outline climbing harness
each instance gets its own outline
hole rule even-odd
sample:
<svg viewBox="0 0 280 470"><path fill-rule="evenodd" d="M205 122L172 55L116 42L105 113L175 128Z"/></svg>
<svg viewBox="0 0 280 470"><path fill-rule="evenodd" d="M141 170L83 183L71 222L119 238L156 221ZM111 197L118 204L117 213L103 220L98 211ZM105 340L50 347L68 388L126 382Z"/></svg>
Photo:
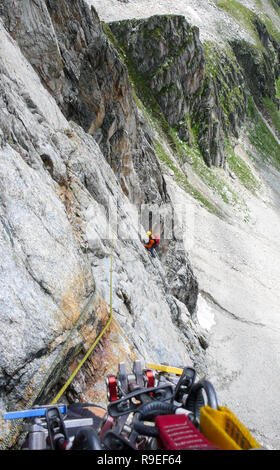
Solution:
<svg viewBox="0 0 280 470"><path fill-rule="evenodd" d="M260 449L261 447L246 428L228 408L219 406L215 390L211 383L205 379L196 381L196 370L190 367L179 368L161 364L148 364L143 369L141 361L137 360L133 364L132 372L127 374L125 362L119 363L117 375L107 375L105 382L107 390L108 406L105 414L98 428L93 426L93 418L70 419L67 415L71 405L52 405L20 412L8 413L3 417L8 420L28 417L29 428L27 449L74 450L80 449L97 450L212 450L239 450Z"/></svg>

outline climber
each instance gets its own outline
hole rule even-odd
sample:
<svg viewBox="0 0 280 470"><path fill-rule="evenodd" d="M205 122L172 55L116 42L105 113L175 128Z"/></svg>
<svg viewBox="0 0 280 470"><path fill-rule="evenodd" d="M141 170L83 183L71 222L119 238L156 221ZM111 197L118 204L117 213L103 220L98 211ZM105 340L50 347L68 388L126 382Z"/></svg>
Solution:
<svg viewBox="0 0 280 470"><path fill-rule="evenodd" d="M157 232L154 236L151 231L148 231L147 234L149 236L149 240L147 244L144 244L144 247L148 249L151 253L152 257L155 258L156 256L156 252L155 248L159 245L160 241L159 235Z"/></svg>
<svg viewBox="0 0 280 470"><path fill-rule="evenodd" d="M155 247L157 247L158 246L160 242L160 238L159 233L155 233L154 237L155 241Z"/></svg>

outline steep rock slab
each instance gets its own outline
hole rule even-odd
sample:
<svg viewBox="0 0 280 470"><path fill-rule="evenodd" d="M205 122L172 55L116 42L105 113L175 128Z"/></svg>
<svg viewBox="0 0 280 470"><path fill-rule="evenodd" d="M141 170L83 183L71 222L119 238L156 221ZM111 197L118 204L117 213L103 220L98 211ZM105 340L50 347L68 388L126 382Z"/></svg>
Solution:
<svg viewBox="0 0 280 470"><path fill-rule="evenodd" d="M0 17L3 18L5 26L11 35L19 44L25 56L29 58L31 64L37 72L39 76L41 76L45 86L58 98L61 94L62 80L64 75L61 57L55 33L48 12L45 2L35 2L31 1L19 2L12 0L6 0L0 4ZM37 27L40 23L40 28Z"/></svg>
<svg viewBox="0 0 280 470"><path fill-rule="evenodd" d="M45 85L52 93L66 118L74 120L96 139L104 155L121 182L123 190L133 202L141 203L153 199L158 202L166 198L163 181L152 146L139 121L137 109L125 66L103 32L98 16L94 9L90 9L83 0L55 2L51 0L34 2L30 0L21 5L12 0L5 0L0 11L7 29L19 45L23 53L34 67Z"/></svg>
<svg viewBox="0 0 280 470"><path fill-rule="evenodd" d="M42 59L42 52L39 45L37 49L28 49L25 38L28 30L32 31L35 39L37 33L46 34L46 40L53 40L55 31L60 58L53 55L47 56L45 60L56 65L56 60L62 60L63 66L61 88L61 96L55 98L66 116L74 118L90 135L89 124L82 120L92 115L95 96L100 96L98 107L106 110L98 126L98 132L102 130L102 142L94 131L93 135L117 176L124 193L140 209L142 202L159 205L168 202L169 196L165 190L165 184L158 160L154 152L151 134L142 117L139 119L126 68L104 34L94 9L90 10L82 0L75 2L63 2L57 3L50 1L46 2L49 13L49 18L46 29L42 30L40 25L47 11L41 3L29 5L36 10L31 17L37 19L30 22L24 8L16 10L18 27L15 31L11 26L13 15L13 2L8 0L2 10L7 28L11 28L25 56L31 61ZM47 150L40 156L54 178L64 178L58 175L59 160ZM103 201L100 189L94 176L89 173L84 175L86 187L94 197L98 197ZM183 284L187 292L196 290L197 283L191 271L190 263L185 259L184 264L188 266L189 274ZM190 302L185 303L192 313L195 309L195 294ZM179 300L188 299L188 295L179 295ZM108 151L115 154L115 158L108 157ZM68 198L67 191L64 191L64 198ZM38 71L44 84L44 76ZM51 74L51 66L47 70ZM170 257L175 249L171 249ZM193 85L195 89L199 85Z"/></svg>
<svg viewBox="0 0 280 470"><path fill-rule="evenodd" d="M154 264L143 246L141 239L145 232L134 228L134 220L127 208L129 201L110 166L106 161L95 140L78 125L68 123L50 94L42 85L35 71L0 22L0 67L1 73L0 96L0 175L1 197L0 211L1 239L1 291L0 312L2 328L0 333L1 349L5 352L1 357L1 409L30 406L39 399L47 400L52 395L61 373L65 373L81 349L91 343L107 320L107 309L98 307L108 301L111 240L105 232L106 224L110 226L108 211L119 216L125 226L130 228L130 237L119 236L115 243L113 258L114 267L113 306L116 316L138 356L150 360L186 364L196 361L203 371L203 355L195 325L186 306L176 298L166 280L165 269L158 260ZM82 318L83 310L89 300L93 302ZM170 305L176 306L176 318L172 314ZM193 286L186 278L186 290ZM84 240L88 240L88 250L84 250ZM188 264L186 256L182 263Z"/></svg>
<svg viewBox="0 0 280 470"><path fill-rule="evenodd" d="M45 373L64 344L70 331L79 318L80 313L90 296L95 293L95 285L89 264L81 254L79 239L74 232L58 190L66 175L66 167L51 138L55 132L64 140L68 139L63 132L67 123L53 99L42 86L34 71L0 25L1 44L0 127L0 131L1 241L1 350L6 352L1 355L1 401L12 406L19 401L34 397L40 393ZM72 339L74 345L78 345L83 339L77 330ZM43 159L47 154L53 170L46 168ZM51 128L50 122L57 127L56 131Z"/></svg>
<svg viewBox="0 0 280 470"><path fill-rule="evenodd" d="M171 15L167 16L155 16L142 20L126 20L109 24L111 29L128 55L128 59L141 75L151 89L168 123L177 127L179 136L187 142L191 139L188 119L193 105L194 96L202 86L204 76L205 60L203 49L199 39L198 29L188 24L184 17Z"/></svg>
<svg viewBox="0 0 280 470"><path fill-rule="evenodd" d="M177 133L180 139L191 145L197 140L204 159L208 166L225 167L225 151L224 134L228 132L236 134L238 129L245 117L246 101L246 95L244 91L244 78L235 60L225 52L219 54L217 71L213 74L212 59L200 42L198 28L190 25L183 16L169 15L161 15L139 20L126 20L108 23L123 52L124 59L129 68L136 70L136 84L140 92L140 97L153 113L156 102L167 122ZM238 119L234 118L237 112Z"/></svg>

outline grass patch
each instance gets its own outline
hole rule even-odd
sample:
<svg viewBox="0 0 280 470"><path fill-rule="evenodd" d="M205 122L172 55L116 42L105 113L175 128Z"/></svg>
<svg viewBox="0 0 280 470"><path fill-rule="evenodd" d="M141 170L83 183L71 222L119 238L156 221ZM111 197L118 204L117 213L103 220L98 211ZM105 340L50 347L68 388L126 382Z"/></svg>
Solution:
<svg viewBox="0 0 280 470"><path fill-rule="evenodd" d="M280 146L278 142L258 112L253 101L252 97L249 98L248 116L251 120L251 124L249 130L249 139L251 143L255 148L259 154L262 158L264 162L270 163L278 170L280 170Z"/></svg>
<svg viewBox="0 0 280 470"><path fill-rule="evenodd" d="M253 174L250 168L244 161L240 156L236 155L228 139L226 141L226 149L227 161L229 166L231 170L243 185L243 186L254 194L256 194L258 189L260 189L260 184Z"/></svg>
<svg viewBox="0 0 280 470"><path fill-rule="evenodd" d="M270 98L266 97L263 100L264 107L265 109L268 113L270 117L272 123L275 128L277 135L280 135L280 113L275 104Z"/></svg>
<svg viewBox="0 0 280 470"><path fill-rule="evenodd" d="M194 145L191 147L179 138L175 128L172 128L166 120L144 76L136 70L130 57L128 52L124 51L108 25L103 25L105 32L113 44L119 52L127 68L137 106L141 109L146 118L150 124L156 131L159 136L166 141L176 160L174 163L160 143L158 139L154 139L154 147L159 160L172 170L176 182L188 193L204 205L208 211L222 218L224 213L212 203L198 190L190 184L185 174L180 168L187 160L191 162L193 170L203 182L227 204L240 207L244 207L244 203L230 188L225 182L220 174L222 170L215 168L209 168L205 163L197 142L196 133L196 129L190 124L190 130L193 134Z"/></svg>
<svg viewBox="0 0 280 470"><path fill-rule="evenodd" d="M226 133L231 127L230 117L236 115L239 110L246 107L246 95L244 91L243 80L243 75L239 65L235 56L230 48L218 48L216 43L207 41L203 43L206 59L206 76L211 78L217 85L218 99L223 112L224 129ZM233 74L239 79L233 78Z"/></svg>
<svg viewBox="0 0 280 470"><path fill-rule="evenodd" d="M190 184L186 176L180 170L172 161L171 159L165 151L163 147L157 139L154 139L154 145L155 151L160 161L170 168L173 171L176 181L182 189L183 189L189 194L202 203L208 211L212 213L221 218L223 218L222 212L213 204L209 201L195 188Z"/></svg>
<svg viewBox="0 0 280 470"><path fill-rule="evenodd" d="M228 13L234 18L235 18L242 27L251 34L257 44L262 47L260 39L255 27L254 22L259 17L255 13L246 7L236 0L215 0L216 5Z"/></svg>

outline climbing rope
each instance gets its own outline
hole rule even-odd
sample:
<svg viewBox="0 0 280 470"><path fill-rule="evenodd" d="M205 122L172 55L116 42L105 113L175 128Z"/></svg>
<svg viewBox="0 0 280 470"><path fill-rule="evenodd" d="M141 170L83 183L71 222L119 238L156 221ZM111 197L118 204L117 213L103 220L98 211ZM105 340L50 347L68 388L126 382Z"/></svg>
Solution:
<svg viewBox="0 0 280 470"><path fill-rule="evenodd" d="M112 279L113 259L114 239L112 234L111 250L110 257L110 315L107 323L75 370L62 388L53 400L51 404L55 404L69 386L81 368L103 336L113 320L112 299ZM60 361L67 348L74 333L80 325L91 304L95 294L92 294L86 305L83 309L77 322L71 330L63 349L60 352L51 367L44 375L40 385L35 396L32 393L32 397L25 403L20 406L20 408L30 408L45 386L46 381ZM0 450L4 450L9 448L14 445L21 430L23 419L18 419L13 422L10 431L6 437L1 441Z"/></svg>
<svg viewBox="0 0 280 470"><path fill-rule="evenodd" d="M112 321L113 317L112 304L112 271L113 249L113 236L112 239L110 259L110 315L109 319L107 323L88 351L80 362L65 384L56 396L51 403L52 404L56 404L65 391L69 386L70 385L81 368L103 336L110 325Z"/></svg>
<svg viewBox="0 0 280 470"><path fill-rule="evenodd" d="M61 361L67 350L70 342L74 334L77 329L81 324L94 298L95 294L92 294L89 299L87 303L83 309L79 318L75 325L72 327L63 347L59 352L54 361L48 369L44 372L40 382L37 388L36 393L32 393L28 400L23 399L18 405L18 409L22 409L31 408L34 402L38 397L42 391L48 379ZM5 439L1 439L0 451L11 447L15 445L18 436L21 431L23 420L19 419L20 420L14 420L11 425L11 429ZM3 425L3 421L1 424Z"/></svg>

